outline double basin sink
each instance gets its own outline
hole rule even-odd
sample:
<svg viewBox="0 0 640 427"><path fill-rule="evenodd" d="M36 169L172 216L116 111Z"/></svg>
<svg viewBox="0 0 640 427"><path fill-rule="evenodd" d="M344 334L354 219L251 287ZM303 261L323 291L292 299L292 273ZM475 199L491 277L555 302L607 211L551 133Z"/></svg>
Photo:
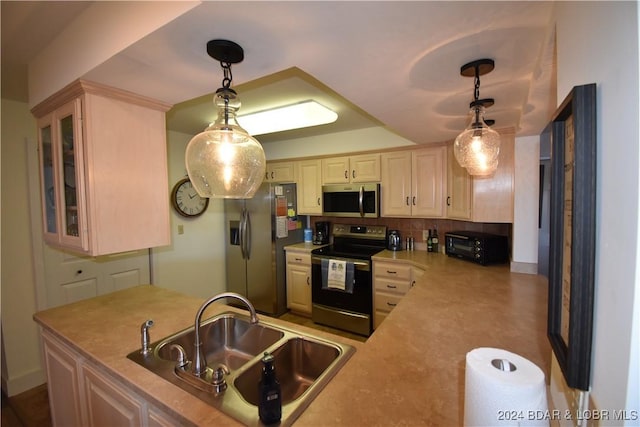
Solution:
<svg viewBox="0 0 640 427"><path fill-rule="evenodd" d="M183 349L187 360L193 360L195 333L195 328L191 327L151 344L152 351L145 356L138 350L130 353L127 357L165 379L246 425L261 425L258 415L258 384L261 378L263 352L269 352L274 356L276 374L281 386L282 412L281 425L288 425L294 421L345 363L355 350L352 346L330 341L313 335L299 332L261 319L258 323L251 323L248 317L235 312L225 312L201 323L200 336L208 371L194 381L184 375L189 366L180 369L178 345ZM225 368L226 389L215 391L207 384L214 375L214 371L223 364Z"/></svg>

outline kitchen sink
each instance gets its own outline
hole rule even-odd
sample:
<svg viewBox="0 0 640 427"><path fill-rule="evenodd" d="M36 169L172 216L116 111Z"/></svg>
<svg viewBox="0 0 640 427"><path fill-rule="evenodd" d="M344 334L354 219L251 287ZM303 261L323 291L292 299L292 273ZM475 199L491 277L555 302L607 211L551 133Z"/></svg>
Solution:
<svg viewBox="0 0 640 427"><path fill-rule="evenodd" d="M276 375L281 385L282 409L281 425L289 425L297 418L347 361L355 351L353 347L310 334L304 333L270 322L262 316L257 324L252 324L248 316L235 312L225 312L201 323L200 334L207 370L198 378L188 378L189 366L178 368L179 352L174 344L182 346L187 360L193 361L195 330L193 326L150 344L152 351L144 356L139 349L129 354L128 358L221 411L247 425L261 425L258 415L258 383L261 377L262 364L261 359L265 351L274 355ZM214 371L223 364L227 372L224 376L227 388L222 391L214 391L210 384L214 376ZM206 387L201 386L198 382L205 383Z"/></svg>
<svg viewBox="0 0 640 427"><path fill-rule="evenodd" d="M294 401L304 394L325 371L338 357L340 353L338 348L302 338L293 338L272 352L275 362L275 368L281 387L281 397L283 405ZM262 364L259 360L235 379L235 386L245 400L251 404L258 405L259 399L257 384L261 377L262 369Z"/></svg>
<svg viewBox="0 0 640 427"><path fill-rule="evenodd" d="M248 321L229 314L213 318L201 324L200 335L207 365L214 367L222 363L231 370L237 369L281 339L285 334L278 330L258 324L252 324ZM158 358L176 362L177 352L171 349L171 345L176 344L181 345L185 351L188 360L193 360L195 329L190 328L164 339L153 349Z"/></svg>

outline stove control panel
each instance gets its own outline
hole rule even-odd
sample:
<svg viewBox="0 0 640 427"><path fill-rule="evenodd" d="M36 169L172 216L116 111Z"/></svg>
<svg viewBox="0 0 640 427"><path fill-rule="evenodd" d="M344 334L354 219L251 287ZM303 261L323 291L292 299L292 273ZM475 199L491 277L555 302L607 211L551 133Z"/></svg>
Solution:
<svg viewBox="0 0 640 427"><path fill-rule="evenodd" d="M382 240L386 239L387 226L373 226L357 225L343 224L333 224L333 233L334 237L352 237L359 238L378 239Z"/></svg>

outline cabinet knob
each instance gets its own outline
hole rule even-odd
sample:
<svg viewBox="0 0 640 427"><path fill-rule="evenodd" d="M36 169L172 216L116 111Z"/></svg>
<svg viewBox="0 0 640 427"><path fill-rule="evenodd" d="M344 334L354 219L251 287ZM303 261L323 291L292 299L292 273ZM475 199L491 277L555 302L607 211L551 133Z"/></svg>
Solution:
<svg viewBox="0 0 640 427"><path fill-rule="evenodd" d="M451 206L450 202L451 198L449 195L446 199L446 204L447 206Z"/></svg>
<svg viewBox="0 0 640 427"><path fill-rule="evenodd" d="M397 274L397 271L395 271L387 270L387 273L390 274Z"/></svg>
<svg viewBox="0 0 640 427"><path fill-rule="evenodd" d="M83 271L84 270L80 269L76 271L76 275L79 275L83 273Z"/></svg>
<svg viewBox="0 0 640 427"><path fill-rule="evenodd" d="M387 284L387 288L394 289L398 288L397 287L396 285Z"/></svg>
<svg viewBox="0 0 640 427"><path fill-rule="evenodd" d="M322 205L321 204L321 200L322 199L318 198L317 201L318 206Z"/></svg>
<svg viewBox="0 0 640 427"><path fill-rule="evenodd" d="M413 196L412 201L412 203L415 207L416 203L416 196Z"/></svg>
<svg viewBox="0 0 640 427"><path fill-rule="evenodd" d="M311 277L307 276L306 281L307 285L310 285L310 278Z"/></svg>
<svg viewBox="0 0 640 427"><path fill-rule="evenodd" d="M410 204L409 200L410 200L409 196L407 196L406 199L406 205L409 206Z"/></svg>
<svg viewBox="0 0 640 427"><path fill-rule="evenodd" d="M352 178L356 178L356 172L354 169L352 172Z"/></svg>
<svg viewBox="0 0 640 427"><path fill-rule="evenodd" d="M348 179L348 172L346 169L344 172L344 178L347 179Z"/></svg>

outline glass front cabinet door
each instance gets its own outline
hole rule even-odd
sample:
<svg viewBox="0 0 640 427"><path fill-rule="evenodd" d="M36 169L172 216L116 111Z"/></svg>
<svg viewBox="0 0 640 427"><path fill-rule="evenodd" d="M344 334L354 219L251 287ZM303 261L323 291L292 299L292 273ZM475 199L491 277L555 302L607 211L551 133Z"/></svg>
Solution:
<svg viewBox="0 0 640 427"><path fill-rule="evenodd" d="M84 186L83 156L81 117L81 98L77 98L50 113L38 120L41 188L44 239L50 244L72 248L84 252L88 250L88 243Z"/></svg>

